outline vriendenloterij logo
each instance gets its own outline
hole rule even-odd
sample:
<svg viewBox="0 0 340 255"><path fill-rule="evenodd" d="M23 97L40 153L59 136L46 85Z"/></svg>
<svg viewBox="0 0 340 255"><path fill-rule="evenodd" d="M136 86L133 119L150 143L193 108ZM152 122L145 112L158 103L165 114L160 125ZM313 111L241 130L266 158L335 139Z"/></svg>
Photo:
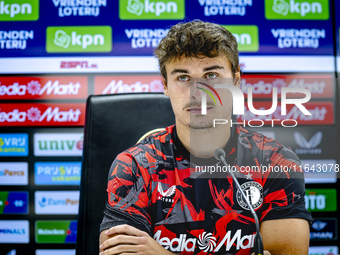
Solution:
<svg viewBox="0 0 340 255"><path fill-rule="evenodd" d="M4 1L0 1L0 21L34 21L38 20L39 16L39 0L2 0Z"/></svg>
<svg viewBox="0 0 340 255"><path fill-rule="evenodd" d="M119 15L120 19L125 20L180 20L185 18L185 0L119 0Z"/></svg>
<svg viewBox="0 0 340 255"><path fill-rule="evenodd" d="M63 27L48 27L46 33L46 51L49 53L80 52L110 52L112 49L112 28L109 26L67 26Z"/></svg>
<svg viewBox="0 0 340 255"><path fill-rule="evenodd" d="M259 49L259 34L258 27L255 25L223 25L221 26L225 28L232 33L234 37L235 37L238 44L238 51L241 52L257 52Z"/></svg>
<svg viewBox="0 0 340 255"><path fill-rule="evenodd" d="M267 19L288 20L325 20L329 19L329 4L328 0L307 0L309 1L303 0L265 0L265 16Z"/></svg>

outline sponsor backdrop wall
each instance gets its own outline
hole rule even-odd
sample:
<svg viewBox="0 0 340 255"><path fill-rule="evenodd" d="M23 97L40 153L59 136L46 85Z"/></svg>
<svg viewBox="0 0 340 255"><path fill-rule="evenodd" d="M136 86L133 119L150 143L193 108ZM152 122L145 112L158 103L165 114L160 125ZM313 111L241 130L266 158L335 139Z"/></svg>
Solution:
<svg viewBox="0 0 340 255"><path fill-rule="evenodd" d="M280 89L284 87L298 87L310 89L312 98L305 106L313 114L307 117L297 108L288 106L286 118L276 111L263 119L296 119L299 125L292 129L281 127L280 122L273 128L270 121L257 130L293 149L300 158L306 173L306 205L315 219L312 229L310 254L338 254L338 175L340 159L337 144L339 140L339 85L336 79L340 64L339 32L340 16L334 14L340 11L340 3L336 0L146 0L127 1L89 0L70 1L58 0L0 0L0 236L1 254L63 254L68 255L75 254L81 161L86 98L92 94L102 94L144 92L163 92L163 87L156 60L152 56L153 50L167 33L170 26L179 22L197 19L218 23L231 31L239 43L240 61L243 72L242 88L247 98L247 88L253 88L254 105L256 109L270 108L272 88L276 87L281 97ZM238 121L248 126L249 120L261 117L252 114L247 107L245 114L238 117Z"/></svg>

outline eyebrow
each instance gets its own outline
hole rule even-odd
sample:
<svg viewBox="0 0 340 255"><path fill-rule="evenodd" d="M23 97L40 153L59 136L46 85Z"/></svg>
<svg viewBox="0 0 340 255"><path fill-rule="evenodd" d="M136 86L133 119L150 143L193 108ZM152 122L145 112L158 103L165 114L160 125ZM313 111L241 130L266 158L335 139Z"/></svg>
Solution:
<svg viewBox="0 0 340 255"><path fill-rule="evenodd" d="M188 70L182 69L176 69L172 70L170 74L172 75L178 73L189 73Z"/></svg>
<svg viewBox="0 0 340 255"><path fill-rule="evenodd" d="M222 66L218 65L213 65L215 66L208 67L203 70L204 72L209 71L216 69L226 69Z"/></svg>
<svg viewBox="0 0 340 255"><path fill-rule="evenodd" d="M204 72L209 71L216 69L224 69L222 70L226 69L222 66L218 65L214 65L214 66L207 67L203 69ZM188 70L184 69L176 69L172 70L170 74L172 75L178 73L187 73L185 74L189 73Z"/></svg>

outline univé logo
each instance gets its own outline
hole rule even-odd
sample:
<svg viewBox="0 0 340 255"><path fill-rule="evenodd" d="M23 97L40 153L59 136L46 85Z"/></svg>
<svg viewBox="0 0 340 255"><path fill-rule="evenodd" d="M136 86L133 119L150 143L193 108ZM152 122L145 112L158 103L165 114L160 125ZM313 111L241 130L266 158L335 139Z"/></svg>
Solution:
<svg viewBox="0 0 340 255"><path fill-rule="evenodd" d="M120 19L125 20L153 20L158 19L175 20L184 19L185 15L184 6L184 0L119 0L119 15Z"/></svg>

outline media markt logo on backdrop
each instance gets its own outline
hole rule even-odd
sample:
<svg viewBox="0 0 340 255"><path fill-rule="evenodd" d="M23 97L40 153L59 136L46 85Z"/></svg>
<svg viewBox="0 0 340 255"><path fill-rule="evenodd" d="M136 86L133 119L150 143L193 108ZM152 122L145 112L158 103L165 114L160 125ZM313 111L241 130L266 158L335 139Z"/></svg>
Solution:
<svg viewBox="0 0 340 255"><path fill-rule="evenodd" d="M185 18L185 0L119 0L119 18L122 20L180 20Z"/></svg>
<svg viewBox="0 0 340 255"><path fill-rule="evenodd" d="M306 209L307 209L312 212L329 212L336 211L337 209L337 194L336 196L337 190L335 189L306 189L305 202Z"/></svg>
<svg viewBox="0 0 340 255"><path fill-rule="evenodd" d="M38 185L79 185L81 176L81 162L36 162L34 166L35 170L35 184Z"/></svg>
<svg viewBox="0 0 340 255"><path fill-rule="evenodd" d="M106 6L106 0L80 0L74 1L56 0L52 0L55 7L58 7L58 15L59 17L76 16L95 16L95 17L99 16L100 12L100 7L104 6L105 8Z"/></svg>
<svg viewBox="0 0 340 255"><path fill-rule="evenodd" d="M35 235L36 243L74 243L76 242L77 230L77 221L36 221L35 226Z"/></svg>
<svg viewBox="0 0 340 255"><path fill-rule="evenodd" d="M160 76L153 75L147 76L95 76L95 94L106 94L127 93L151 92L163 92L164 90L162 79Z"/></svg>
<svg viewBox="0 0 340 255"><path fill-rule="evenodd" d="M38 20L39 16L39 0L3 0L1 1L0 2L0 21L34 21Z"/></svg>
<svg viewBox="0 0 340 255"><path fill-rule="evenodd" d="M37 156L81 156L83 148L83 133L35 133L34 136L34 155Z"/></svg>
<svg viewBox="0 0 340 255"><path fill-rule="evenodd" d="M67 215L67 214L71 215L78 214L79 196L79 191L35 191L35 214L54 214Z"/></svg>
<svg viewBox="0 0 340 255"><path fill-rule="evenodd" d="M1 134L0 135L0 157L3 156L28 156L29 149L28 146L28 134L22 133L17 133L7 134L3 133ZM0 116L1 118L1 114L0 112Z"/></svg>
<svg viewBox="0 0 340 255"><path fill-rule="evenodd" d="M207 16L225 15L227 16L231 15L244 16L246 13L246 7L248 6L252 6L252 4L253 0L245 0L241 1L229 0L220 1L222 0L198 0L199 4L204 7L204 15Z"/></svg>
<svg viewBox="0 0 340 255"><path fill-rule="evenodd" d="M84 121L84 105L76 103L65 104L61 103L50 104L24 103L18 104L0 104L0 121L1 125L6 126L22 126L23 124L27 126L45 126L74 125L78 126L83 125Z"/></svg>
<svg viewBox="0 0 340 255"><path fill-rule="evenodd" d="M258 27L255 25L221 25L233 34L236 39L238 43L238 48L239 52L257 52L259 49L259 34Z"/></svg>
<svg viewBox="0 0 340 255"><path fill-rule="evenodd" d="M46 36L46 50L48 53L81 52L110 52L112 49L112 28L109 26L64 26L60 27L47 27Z"/></svg>
<svg viewBox="0 0 340 255"><path fill-rule="evenodd" d="M275 20L325 20L329 19L329 0L307 0L309 1L303 0L265 0L265 15L266 19Z"/></svg>
<svg viewBox="0 0 340 255"><path fill-rule="evenodd" d="M0 77L0 96L2 96L2 99L35 99L56 98L60 99L65 98L86 98L88 93L87 90L87 77L77 76L54 77L52 76L44 76L40 77Z"/></svg>
<svg viewBox="0 0 340 255"><path fill-rule="evenodd" d="M28 212L28 192L2 191L0 191L0 214L27 214Z"/></svg>

